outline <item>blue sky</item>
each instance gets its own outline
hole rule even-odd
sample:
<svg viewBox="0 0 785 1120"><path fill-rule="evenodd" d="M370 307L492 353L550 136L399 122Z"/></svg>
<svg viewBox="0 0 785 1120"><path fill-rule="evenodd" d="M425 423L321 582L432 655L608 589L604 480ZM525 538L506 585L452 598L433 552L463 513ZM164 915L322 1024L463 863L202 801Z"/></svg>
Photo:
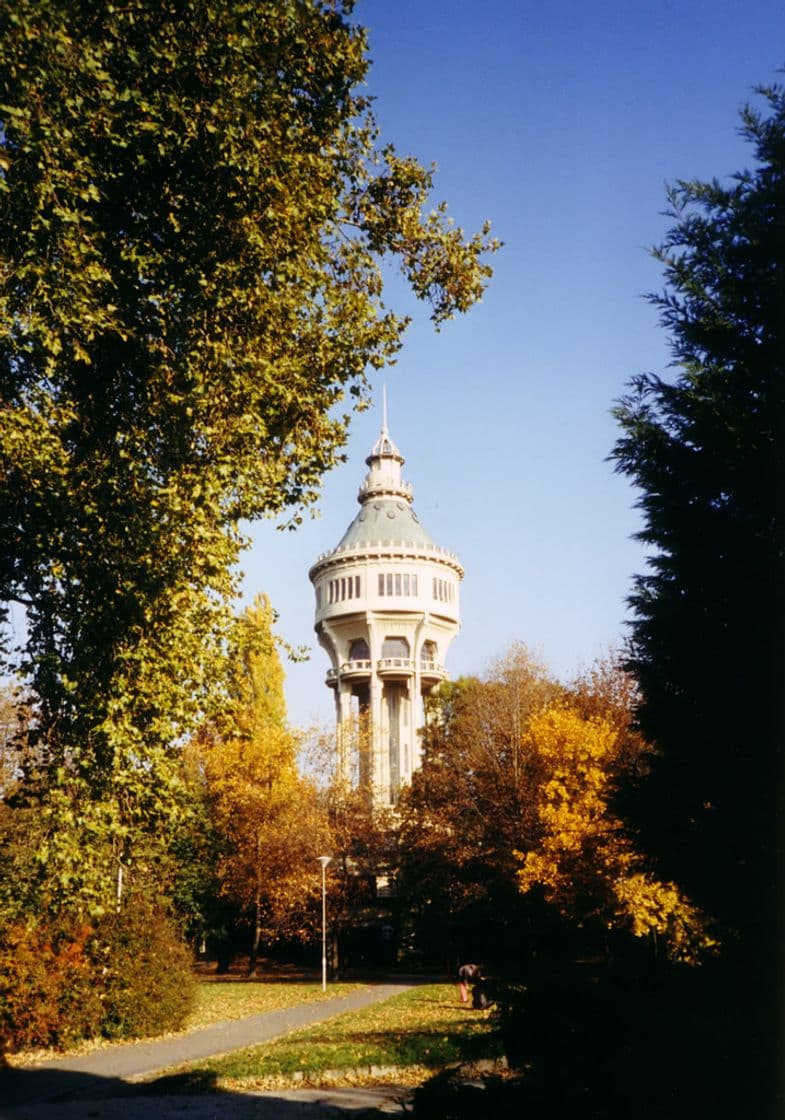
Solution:
<svg viewBox="0 0 785 1120"><path fill-rule="evenodd" d="M381 420L381 383L387 383L390 432L407 460L403 474L414 486L416 511L435 541L459 554L467 571L462 589L462 629L446 660L452 676L480 671L516 639L538 652L557 675L567 677L621 640L631 576L643 566L643 552L631 538L638 524L634 493L606 460L618 432L609 411L633 374L667 371L668 342L643 294L661 286L661 270L647 252L666 232L664 185L679 178L723 178L751 162L751 151L738 135L738 112L757 84L777 80L785 59L785 5L768 0L607 0L601 3L517 0L359 0L355 19L369 28L371 66L368 83L384 139L438 168L434 201L446 199L457 222L471 232L487 217L506 246L495 258L495 275L482 303L435 335L424 307L418 309L395 280L389 292L398 306L416 315L396 365L373 380L380 407L356 418L345 463L326 477L318 517L291 534L264 523L251 527L252 547L243 560L245 596L267 591L280 615L278 630L288 642L311 646L310 662L287 666L287 696L292 724L333 720L332 695L323 683L328 661L315 641L308 568L318 554L334 547L357 510L356 495Z"/></svg>

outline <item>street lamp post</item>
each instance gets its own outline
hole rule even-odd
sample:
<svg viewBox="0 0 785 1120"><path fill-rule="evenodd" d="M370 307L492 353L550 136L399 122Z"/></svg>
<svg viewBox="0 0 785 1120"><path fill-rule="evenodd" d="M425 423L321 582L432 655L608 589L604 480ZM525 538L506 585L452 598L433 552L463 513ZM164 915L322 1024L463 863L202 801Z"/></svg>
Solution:
<svg viewBox="0 0 785 1120"><path fill-rule="evenodd" d="M326 993L327 983L327 964L326 941L326 868L332 857L324 855L317 857L321 865L322 875L322 991Z"/></svg>

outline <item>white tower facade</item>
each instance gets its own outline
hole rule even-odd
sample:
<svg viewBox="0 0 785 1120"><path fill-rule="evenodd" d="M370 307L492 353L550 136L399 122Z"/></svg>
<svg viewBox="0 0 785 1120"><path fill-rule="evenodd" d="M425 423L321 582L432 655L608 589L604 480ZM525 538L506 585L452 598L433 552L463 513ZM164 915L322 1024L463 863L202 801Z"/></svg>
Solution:
<svg viewBox="0 0 785 1120"><path fill-rule="evenodd" d="M334 550L320 556L308 573L316 595L315 631L331 662L325 683L335 691L337 736L343 772L366 786L377 805L396 804L401 786L410 781L421 760L419 731L425 720L423 697L447 676L444 665L449 645L460 627L459 590L464 571L456 556L434 544L412 508L413 490L400 474L404 460L388 434L385 414L381 434L366 461L369 471L357 495L361 509Z"/></svg>

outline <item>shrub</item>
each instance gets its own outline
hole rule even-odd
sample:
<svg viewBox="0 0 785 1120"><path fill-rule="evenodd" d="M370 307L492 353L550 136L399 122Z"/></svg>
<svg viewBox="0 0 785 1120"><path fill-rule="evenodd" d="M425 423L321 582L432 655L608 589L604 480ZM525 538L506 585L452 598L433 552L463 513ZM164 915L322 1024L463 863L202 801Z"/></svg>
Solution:
<svg viewBox="0 0 785 1120"><path fill-rule="evenodd" d="M520 1079L503 1077L498 1074L480 1072L469 1064L447 1068L426 1081L413 1093L413 1115L419 1120L475 1120L479 1116L491 1117L495 1120L518 1120L528 1113ZM540 1120L532 1115L528 1112L529 1120Z"/></svg>
<svg viewBox="0 0 785 1120"><path fill-rule="evenodd" d="M191 1006L195 989L191 968L192 955L176 932L169 916L160 908L144 900L129 897L120 913L108 915L99 922L96 932L97 960L101 967L101 982L104 1011L102 1033L110 1039L145 1037L181 1028Z"/></svg>
<svg viewBox="0 0 785 1120"><path fill-rule="evenodd" d="M40 1047L64 1047L80 1039L99 1033L103 1015L100 993L95 983L95 968L90 956L90 926L70 924L52 925L31 921L8 926L0 936L0 1053Z"/></svg>
<svg viewBox="0 0 785 1120"><path fill-rule="evenodd" d="M632 954L605 968L565 961L532 969L525 986L509 987L501 1001L501 1031L508 1060L519 1075L514 1091L520 1114L531 1120L556 1117L589 1117L593 1120L693 1120L697 1117L779 1117L783 1110L772 1111L777 1091L767 1080L766 1039L751 1007L741 1021L734 1013L736 1007L720 964L711 961L698 969Z"/></svg>
<svg viewBox="0 0 785 1120"><path fill-rule="evenodd" d="M92 926L60 919L36 920L10 925L0 932L0 1054L42 1047L65 1048L82 1039L103 1036L114 1039L144 1037L182 1028L194 994L190 953L178 936L166 912L148 902L130 899L121 912L108 914Z"/></svg>

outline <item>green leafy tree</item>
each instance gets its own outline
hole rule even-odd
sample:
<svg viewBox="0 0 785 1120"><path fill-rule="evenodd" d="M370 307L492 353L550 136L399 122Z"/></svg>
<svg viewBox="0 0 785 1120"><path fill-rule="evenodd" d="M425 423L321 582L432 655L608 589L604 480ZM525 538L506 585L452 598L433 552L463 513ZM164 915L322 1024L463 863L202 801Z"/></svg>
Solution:
<svg viewBox="0 0 785 1120"><path fill-rule="evenodd" d="M219 868L225 842L217 829L206 782L200 741L198 735L185 745L182 754L182 774L188 794L189 813L172 836L168 848L168 864L164 879L165 893L185 937L196 953L218 954L220 971L227 971L232 932L237 924L238 912L236 906L222 894Z"/></svg>
<svg viewBox="0 0 785 1120"><path fill-rule="evenodd" d="M118 5L99 0L21 0L0 8L0 471L0 602L22 604L28 628L16 661L36 695L38 728L50 753L57 836L66 817L93 818L90 828L120 859L144 821L151 836L179 799L170 746L204 717L219 679L242 538L239 521L301 508L315 498L320 477L339 457L349 419L336 408L348 397L361 402L367 371L392 359L407 323L382 303L382 264L388 254L399 262L416 295L430 302L436 326L478 299L490 271L482 255L493 246L485 232L466 238L439 207L425 214L432 172L380 143L368 100L360 91L368 67L365 32L350 21L350 0L134 0ZM77 860L64 856L62 881L79 879Z"/></svg>
<svg viewBox="0 0 785 1120"><path fill-rule="evenodd" d="M778 86L761 90L769 113L744 109L741 132L754 148L755 165L729 182L680 182L668 192L673 227L655 255L664 267L666 290L651 297L671 341L675 372L670 378L641 374L615 411L623 432L613 452L617 467L638 485L644 526L639 535L650 551L648 571L636 577L628 661L641 689L640 726L657 750L650 775L630 811L668 878L676 879L724 928L728 953L740 937L756 973L763 958L760 950L780 925L780 899L771 884L781 881L782 748L785 543L782 483L785 467L785 92Z"/></svg>

